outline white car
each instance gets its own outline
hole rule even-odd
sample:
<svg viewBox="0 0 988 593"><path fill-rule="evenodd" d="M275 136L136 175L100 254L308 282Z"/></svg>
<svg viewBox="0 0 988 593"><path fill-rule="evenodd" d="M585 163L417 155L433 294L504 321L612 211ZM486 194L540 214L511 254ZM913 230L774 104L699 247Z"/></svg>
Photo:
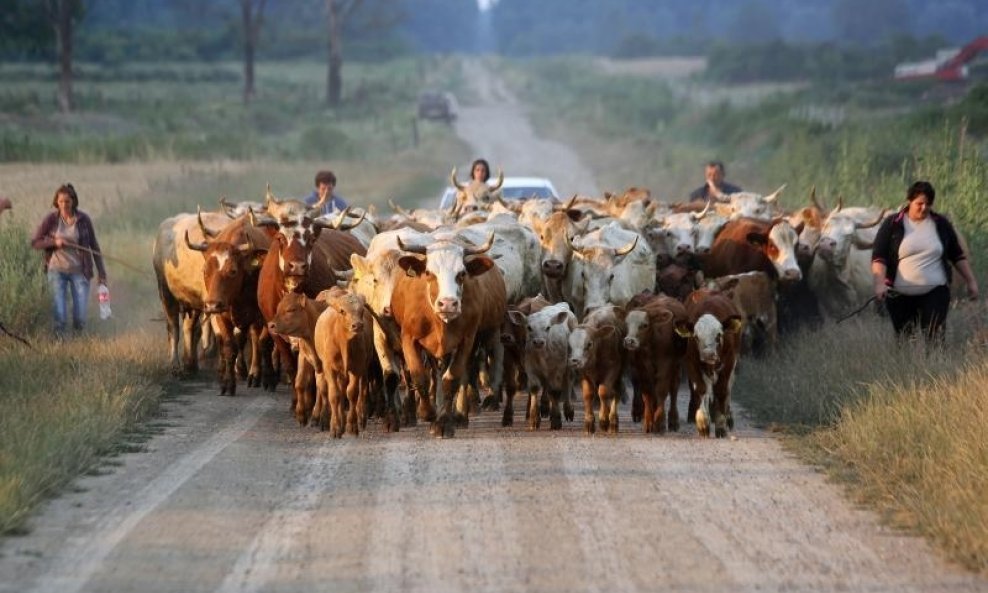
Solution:
<svg viewBox="0 0 988 593"><path fill-rule="evenodd" d="M499 191L503 200L521 200L531 198L537 198L559 200L558 193L550 180L546 178L536 177L506 177ZM451 207L455 198L455 188L447 187L442 196L439 208L445 210Z"/></svg>

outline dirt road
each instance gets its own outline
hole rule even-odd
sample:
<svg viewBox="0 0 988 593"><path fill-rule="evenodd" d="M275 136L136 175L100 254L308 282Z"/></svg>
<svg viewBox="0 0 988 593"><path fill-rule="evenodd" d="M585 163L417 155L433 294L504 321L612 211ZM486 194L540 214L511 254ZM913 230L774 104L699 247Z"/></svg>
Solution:
<svg viewBox="0 0 988 593"><path fill-rule="evenodd" d="M501 429L498 414L483 413L451 440L432 440L423 425L386 436L373 421L364 436L333 441L319 431L298 428L288 412L288 392L283 385L275 395L244 388L236 398L220 398L212 384L188 383L186 392L165 404L159 432L143 451L117 458L105 474L80 478L75 489L44 505L25 536L5 538L0 547L0 592L123 592L502 591L813 591L887 592L986 591L988 583L940 561L920 539L894 534L879 526L872 514L856 509L819 474L788 457L773 438L740 421L733 439L699 440L690 429L675 435L643 437L622 408L620 436L583 437L581 422L565 423L563 431L530 433L521 429L524 406L516 405L516 429ZM493 162L540 163L545 147L532 133L517 106L501 101L463 109L457 129ZM585 168L566 150L573 169L566 182L592 189L592 180L574 181ZM483 130L482 139L473 138L471 130Z"/></svg>

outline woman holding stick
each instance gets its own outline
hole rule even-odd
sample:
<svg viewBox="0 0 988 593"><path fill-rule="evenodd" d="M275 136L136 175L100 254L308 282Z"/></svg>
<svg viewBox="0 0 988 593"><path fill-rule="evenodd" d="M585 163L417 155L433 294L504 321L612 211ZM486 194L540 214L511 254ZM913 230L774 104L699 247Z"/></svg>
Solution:
<svg viewBox="0 0 988 593"><path fill-rule="evenodd" d="M32 247L44 251L45 268L53 300L54 330L57 338L64 338L68 317L66 292L71 292L73 303L72 314L73 328L77 333L84 329L87 316L90 282L93 275L94 262L97 271L99 284L107 285L107 277L92 221L88 215L78 209L78 197L72 184L64 184L55 191L52 206L56 209L42 220L32 239Z"/></svg>

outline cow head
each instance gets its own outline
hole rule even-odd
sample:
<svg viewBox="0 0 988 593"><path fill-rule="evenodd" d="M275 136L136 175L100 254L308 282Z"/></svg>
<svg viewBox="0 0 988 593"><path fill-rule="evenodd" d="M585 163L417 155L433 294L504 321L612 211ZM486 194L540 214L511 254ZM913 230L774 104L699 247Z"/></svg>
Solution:
<svg viewBox="0 0 988 593"><path fill-rule="evenodd" d="M652 230L664 243L664 252L675 258L694 254L698 233L698 222L708 213L706 208L703 213L687 212L670 214L666 216L659 227Z"/></svg>
<svg viewBox="0 0 988 593"><path fill-rule="evenodd" d="M510 313L512 321L518 323L525 323L528 337L525 349L535 352L543 352L555 348L561 350L560 355L564 357L568 346L568 335L576 325L576 318L566 302L546 307L527 316L517 310ZM563 359L559 359L562 364Z"/></svg>
<svg viewBox="0 0 988 593"><path fill-rule="evenodd" d="M737 315L731 315L723 324L713 315L708 313L700 316L694 324L691 336L695 339L700 362L711 367L718 368L721 364L721 360L726 333L740 334L743 327L743 319Z"/></svg>
<svg viewBox="0 0 988 593"><path fill-rule="evenodd" d="M852 246L858 249L864 250L871 249L873 240L862 237L859 231L872 228L878 225L884 218L886 211L882 210L877 217L862 221L860 219L868 213L859 209L835 209L828 217L823 226L817 248L817 252L823 260L838 269L842 269L846 264Z"/></svg>
<svg viewBox="0 0 988 593"><path fill-rule="evenodd" d="M369 327L370 317L366 307L366 301L362 295L349 291L345 292L328 300L329 305L339 317L346 339L350 339L364 331L365 327Z"/></svg>
<svg viewBox="0 0 988 593"><path fill-rule="evenodd" d="M456 189L455 202L451 209L451 214L455 219L464 214L477 210L489 210L491 206L498 198L497 192L502 186L504 179L503 171L499 169L497 179L494 185L488 185L485 181L472 180L467 184L461 184L457 179L457 171L454 166L450 176L451 183Z"/></svg>
<svg viewBox="0 0 988 593"><path fill-rule="evenodd" d="M581 277L577 280L582 286L585 297L584 310L588 311L610 303L611 287L615 282L616 272L621 271L615 269L620 260L633 251L637 245L639 237L636 233L634 238L623 246L616 248L600 245L596 245L584 247L574 247L574 256L579 258L582 264L578 270ZM617 283L625 282L626 278L618 278Z"/></svg>
<svg viewBox="0 0 988 593"><path fill-rule="evenodd" d="M265 205L259 202L249 201L242 201L234 203L229 202L225 196L220 198L219 202L221 208L230 219L235 219L246 214L251 210L256 213L262 214L266 213L266 209Z"/></svg>
<svg viewBox="0 0 988 593"><path fill-rule="evenodd" d="M650 342L649 338L658 326L671 322L674 316L672 312L667 310L660 310L651 312L641 309L632 309L626 314L625 321L627 330L623 343L625 349L633 352L638 350L644 344Z"/></svg>
<svg viewBox="0 0 988 593"><path fill-rule="evenodd" d="M741 192L729 195L731 213L730 218L735 219L743 217L769 221L773 219L775 207L778 199L785 187L785 183L771 194L764 196L760 194L749 192Z"/></svg>
<svg viewBox="0 0 988 593"><path fill-rule="evenodd" d="M434 236L435 242L428 246L414 245L405 245L399 236L397 240L398 246L405 253L398 258L398 264L409 276L424 276L428 284L428 294L433 311L443 322L449 322L459 317L462 312L463 283L470 277L482 274L494 267L494 261L484 254L493 245L494 237L493 231L484 245L479 246L467 245L456 235L444 235Z"/></svg>
<svg viewBox="0 0 988 593"><path fill-rule="evenodd" d="M203 277L206 290L204 309L206 313L220 313L226 311L243 290L245 279L252 273L257 272L260 268L267 250L254 245L248 232L243 234L243 242L233 243L208 237L205 242L194 244L190 241L188 231L185 232L185 240L189 249L202 252L204 257Z"/></svg>
<svg viewBox="0 0 988 593"><path fill-rule="evenodd" d="M799 233L802 229L802 224L794 229L787 220L780 217L773 220L771 225L766 232L754 231L748 233L747 240L749 244L762 251L776 269L780 282L785 283L797 282L802 279L802 273L796 258L796 245Z"/></svg>
<svg viewBox="0 0 988 593"><path fill-rule="evenodd" d="M566 211L554 212L541 224L539 232L539 238L542 249L541 271L545 277L554 280L560 280L565 276L567 267L573 255L572 238L587 231L590 219L586 218L579 224L575 223Z"/></svg>
<svg viewBox="0 0 988 593"><path fill-rule="evenodd" d="M268 331L274 334L293 337L304 337L311 336L314 328L313 319L326 307L325 303L318 303L302 294L294 293L288 293L279 301L275 316L268 322ZM310 307L315 307L315 311L309 312Z"/></svg>

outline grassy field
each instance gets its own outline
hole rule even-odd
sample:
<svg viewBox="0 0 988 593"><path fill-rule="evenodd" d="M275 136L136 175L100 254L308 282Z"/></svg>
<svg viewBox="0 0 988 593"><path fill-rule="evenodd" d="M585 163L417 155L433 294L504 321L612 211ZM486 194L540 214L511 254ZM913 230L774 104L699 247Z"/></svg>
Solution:
<svg viewBox="0 0 988 593"><path fill-rule="evenodd" d="M31 348L0 335L0 533L27 529L30 512L41 500L65 487L74 476L99 466L112 452L140 446L160 401L173 384L167 372L165 329L151 267L151 245L159 222L174 213L216 208L219 198L262 200L267 183L280 197L297 197L311 192L315 171L329 167L338 174L338 191L353 205L386 207L388 198L412 206L439 195L451 163L462 161L465 151L445 125L421 124L416 146L410 130L416 92L434 76L442 76L446 61L409 62L347 67L351 92L371 95L359 106L348 103L338 111L327 110L319 99L325 73L320 65L261 64L258 71L259 99L249 108L240 103L239 78L228 75L236 66L149 65L136 70L110 71L82 64L82 70L94 73L77 87L83 97L81 111L67 117L54 113L53 86L40 69L0 64L5 83L0 93L0 193L12 199L15 208L0 219L0 323L32 344ZM138 269L107 261L114 316L100 322L92 299L87 334L62 344L51 340L50 299L41 269L41 254L28 246L31 233L51 206L54 189L63 182L72 182L80 195L80 208L92 216L103 252Z"/></svg>
<svg viewBox="0 0 988 593"><path fill-rule="evenodd" d="M948 214L970 241L974 269L982 287L988 280L988 223L982 199L988 192L984 87L975 88L968 97L940 103L925 97L937 94L917 85L895 86L875 83L820 87L795 85L754 100L707 102L709 94L726 97L751 91L746 86L711 88L706 83L629 68L593 68L576 57L498 64L523 99L533 103L536 122L543 132L576 147L606 190L617 191L633 185L649 187L658 198L676 202L702 182L702 164L713 157L727 161L728 179L764 194L787 182L782 205L791 208L805 204L812 186L832 205L841 194L848 204L902 205L905 188L916 179L930 179L937 189L937 209ZM929 353L922 344L895 345L890 322L869 312L842 324L789 336L770 358L742 360L734 388L735 397L764 425L786 432L791 448L847 484L853 496L875 508L892 524L926 535L949 557L976 571L988 571L988 508L983 495L988 466L983 432L988 393L985 381L988 316L983 302L958 304L950 313L946 349ZM842 120L833 123L806 117L842 104Z"/></svg>

